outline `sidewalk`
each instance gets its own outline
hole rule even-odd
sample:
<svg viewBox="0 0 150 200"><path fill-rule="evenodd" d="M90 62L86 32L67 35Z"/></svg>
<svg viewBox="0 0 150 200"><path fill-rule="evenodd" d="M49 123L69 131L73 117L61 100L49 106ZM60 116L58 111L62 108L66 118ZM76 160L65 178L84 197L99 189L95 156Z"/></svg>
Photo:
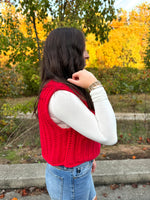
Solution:
<svg viewBox="0 0 150 200"><path fill-rule="evenodd" d="M142 185L144 184L139 184L133 187L134 183L133 185L125 185L119 184L117 188L115 189L110 188L114 185L108 185L95 187L98 200L138 200L150 200L150 185L148 184ZM3 200L11 200L15 197L16 198L19 200L50 200L50 198L48 194L44 192L42 192L39 194L35 194L24 196L23 196L15 190L8 192L5 193L5 198L4 196Z"/></svg>
<svg viewBox="0 0 150 200"><path fill-rule="evenodd" d="M115 113L116 119L119 120L142 120L140 121L150 120L150 113ZM23 119L35 119L35 118L32 113L30 113L28 112L27 114L21 113L18 114L16 118ZM8 118L14 118L14 116L8 116Z"/></svg>
<svg viewBox="0 0 150 200"><path fill-rule="evenodd" d="M95 185L104 185L118 183L122 183L126 184L131 183L143 183L150 182L150 159L138 159L136 160L123 160L101 161L97 161L97 167L95 173L93 173L93 177ZM0 165L0 189L15 188L22 188L34 186L39 187L44 187L45 185L45 169L46 165L47 164L44 163L40 164L24 164Z"/></svg>

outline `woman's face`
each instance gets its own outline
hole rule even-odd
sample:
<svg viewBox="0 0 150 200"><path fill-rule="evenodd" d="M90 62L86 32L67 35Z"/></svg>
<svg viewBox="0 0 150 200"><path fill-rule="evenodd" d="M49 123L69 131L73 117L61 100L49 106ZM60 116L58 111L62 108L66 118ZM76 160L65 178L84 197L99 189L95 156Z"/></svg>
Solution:
<svg viewBox="0 0 150 200"><path fill-rule="evenodd" d="M89 59L89 55L87 51L85 50L84 49L83 55L84 59Z"/></svg>

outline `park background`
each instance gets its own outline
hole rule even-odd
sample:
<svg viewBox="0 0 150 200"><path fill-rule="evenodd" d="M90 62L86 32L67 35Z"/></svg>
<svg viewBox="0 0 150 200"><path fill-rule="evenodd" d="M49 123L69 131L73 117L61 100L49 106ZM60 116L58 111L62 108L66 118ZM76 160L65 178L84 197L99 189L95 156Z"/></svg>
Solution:
<svg viewBox="0 0 150 200"><path fill-rule="evenodd" d="M129 10L122 8L117 9L113 6L120 1L103 0L96 4L94 0L78 1L59 1L61 0L51 1L45 0L39 1L35 0L31 1L8 1L0 1L0 150L0 164L11 163L43 162L40 152L40 144L38 132L38 121L30 116L33 111L35 101L38 94L40 82L40 65L42 58L42 49L48 33L56 27L71 26L79 28L84 32L86 39L86 48L89 53L90 57L86 64L86 68L92 72L102 83L107 92L115 113L133 113L133 120L117 120L118 130L118 144L113 147L107 147L103 146L102 152L98 159L122 159L129 158L134 159L150 157L150 122L149 118L150 108L150 4L146 0ZM141 112L145 117L139 121L136 117ZM116 153L113 152L113 148Z"/></svg>

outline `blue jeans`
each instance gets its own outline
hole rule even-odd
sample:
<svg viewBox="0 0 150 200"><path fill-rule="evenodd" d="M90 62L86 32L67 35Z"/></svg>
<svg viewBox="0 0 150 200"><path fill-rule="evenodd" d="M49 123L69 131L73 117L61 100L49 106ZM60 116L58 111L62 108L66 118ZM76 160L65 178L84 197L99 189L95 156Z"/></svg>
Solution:
<svg viewBox="0 0 150 200"><path fill-rule="evenodd" d="M61 166L55 167L49 164L47 164L46 171L46 186L49 194L51 198L51 200L94 200L92 199L96 196L96 192L95 190L91 173L91 169L92 167L93 161L89 161L75 167L71 168L67 168L63 166Z"/></svg>

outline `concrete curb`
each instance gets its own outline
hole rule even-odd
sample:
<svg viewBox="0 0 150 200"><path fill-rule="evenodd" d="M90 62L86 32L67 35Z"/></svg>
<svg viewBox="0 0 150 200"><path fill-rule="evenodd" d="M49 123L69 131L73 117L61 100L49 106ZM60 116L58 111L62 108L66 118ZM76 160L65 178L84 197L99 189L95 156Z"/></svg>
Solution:
<svg viewBox="0 0 150 200"><path fill-rule="evenodd" d="M0 165L0 187L1 189L14 188L21 188L33 186L42 187L45 185L45 179L44 179L46 163L39 164L35 163L37 164L16 164L4 165Z"/></svg>
<svg viewBox="0 0 150 200"><path fill-rule="evenodd" d="M136 160L124 160L102 161L97 161L97 168L95 173L93 173L93 177L95 185L111 184L118 183L140 183L149 182L150 180L150 159L138 159ZM45 185L45 169L46 165L47 164L44 163L40 164L20 164L4 165L0 165L0 189L15 188L22 188L34 186L39 187L44 187Z"/></svg>
<svg viewBox="0 0 150 200"><path fill-rule="evenodd" d="M93 175L94 183L100 185L106 184L121 183L127 184L130 183L145 183L150 181L150 159L141 159L133 160L127 159L129 160L123 160L103 161L98 161L97 168L96 172Z"/></svg>

